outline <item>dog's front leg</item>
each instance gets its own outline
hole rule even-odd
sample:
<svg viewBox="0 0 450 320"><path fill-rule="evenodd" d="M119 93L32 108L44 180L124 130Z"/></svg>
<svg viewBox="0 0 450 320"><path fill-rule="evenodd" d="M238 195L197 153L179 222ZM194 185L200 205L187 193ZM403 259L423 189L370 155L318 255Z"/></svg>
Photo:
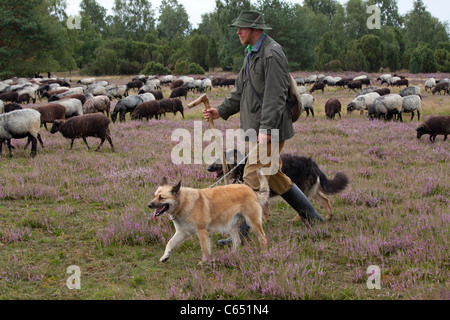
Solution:
<svg viewBox="0 0 450 320"><path fill-rule="evenodd" d="M202 261L204 262L208 262L210 257L210 241L208 231L205 229L198 229L197 233L199 240L202 252Z"/></svg>
<svg viewBox="0 0 450 320"><path fill-rule="evenodd" d="M188 233L182 232L177 230L174 235L169 241L166 246L164 254L160 259L160 262L164 262L168 260L170 253L173 249L184 241L189 235Z"/></svg>

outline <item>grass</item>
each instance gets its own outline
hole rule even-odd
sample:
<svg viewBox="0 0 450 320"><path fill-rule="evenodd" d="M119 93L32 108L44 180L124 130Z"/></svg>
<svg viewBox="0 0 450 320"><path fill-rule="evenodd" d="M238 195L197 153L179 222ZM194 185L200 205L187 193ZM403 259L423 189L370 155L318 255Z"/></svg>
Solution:
<svg viewBox="0 0 450 320"><path fill-rule="evenodd" d="M185 110L186 120L179 114L150 122L130 121L110 125L116 152L112 152L106 143L99 152L87 151L82 140L76 140L72 151L68 150L70 143L59 134L52 135L44 129L40 132L45 145L32 160L28 150L22 150L26 140L14 140L13 158L0 157L0 298L8 299L315 299L449 299L449 196L450 190L448 141L444 142L441 135L433 145L424 137L416 140L415 129L420 122L392 122L370 121L356 113L348 115L344 110L341 120L330 121L325 119L323 107L328 98L337 97L344 107L355 97L349 90L334 88L323 93L314 93L316 118L302 116L294 125L296 134L286 145L284 151L312 157L329 178L339 171L349 175L351 185L342 193L329 197L333 208L331 221L309 227L299 222L289 223L296 213L280 199L271 199L271 219L264 224L269 246L267 256L261 255L254 236L237 252L212 246L213 262L199 267L200 251L198 240L194 237L182 244L165 264L159 262L167 242L175 229L166 215L154 221L146 205L164 175L172 184L181 180L184 186L207 187L215 181L204 165L174 165L169 155L175 144L170 138L175 129L184 128L193 133L193 121L202 119L201 107ZM421 122L432 114L449 114L449 97L424 94ZM77 265L81 270L81 290L70 290L66 287L67 267ZM372 264L381 268L381 290L368 290L366 270ZM221 131L239 127L238 115L226 121L218 120L214 124ZM224 88L215 88L207 95L216 107L228 93ZM87 138L92 148L98 143L98 139ZM226 235L216 234L212 238L212 244ZM185 104L199 95L190 95ZM417 83L424 83L421 78L412 78Z"/></svg>

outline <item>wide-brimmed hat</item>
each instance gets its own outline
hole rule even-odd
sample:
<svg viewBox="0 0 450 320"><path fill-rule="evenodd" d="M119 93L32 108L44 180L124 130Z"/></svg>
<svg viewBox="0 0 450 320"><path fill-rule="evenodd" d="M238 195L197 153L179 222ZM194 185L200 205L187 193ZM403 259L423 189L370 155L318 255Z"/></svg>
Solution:
<svg viewBox="0 0 450 320"><path fill-rule="evenodd" d="M246 11L242 11L236 21L230 25L229 24L230 27L247 28L265 30L269 30L273 29L269 27L265 24L263 15L260 13L256 11L252 10L244 10Z"/></svg>

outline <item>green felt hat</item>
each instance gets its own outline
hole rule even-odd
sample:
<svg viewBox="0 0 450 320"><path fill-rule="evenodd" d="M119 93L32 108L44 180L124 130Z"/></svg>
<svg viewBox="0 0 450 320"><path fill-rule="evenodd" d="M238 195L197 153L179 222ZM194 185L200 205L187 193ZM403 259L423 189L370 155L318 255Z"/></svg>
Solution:
<svg viewBox="0 0 450 320"><path fill-rule="evenodd" d="M249 11L242 11L236 21L230 25L230 27L247 28L265 30L270 30L273 29L269 27L265 24L263 15L260 13L256 11L252 10L247 10Z"/></svg>

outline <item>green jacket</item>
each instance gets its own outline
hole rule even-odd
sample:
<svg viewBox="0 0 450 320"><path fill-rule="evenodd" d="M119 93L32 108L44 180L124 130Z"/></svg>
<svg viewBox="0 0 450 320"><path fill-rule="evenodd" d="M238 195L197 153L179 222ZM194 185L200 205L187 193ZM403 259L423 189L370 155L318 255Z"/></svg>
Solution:
<svg viewBox="0 0 450 320"><path fill-rule="evenodd" d="M246 56L243 66L235 82L235 87L230 94L218 108L219 113L222 118L226 120L232 115L240 112L241 128L245 131L253 129L257 133L261 130L269 130L261 132L271 134L271 129L279 129L279 141L287 140L294 135L291 112L286 103L290 81L288 69L288 62L283 48L269 36L265 35L261 40L260 44L256 44L253 49L249 67L249 73L254 89L261 99L263 103L261 108L251 88L246 72L248 61Z"/></svg>

